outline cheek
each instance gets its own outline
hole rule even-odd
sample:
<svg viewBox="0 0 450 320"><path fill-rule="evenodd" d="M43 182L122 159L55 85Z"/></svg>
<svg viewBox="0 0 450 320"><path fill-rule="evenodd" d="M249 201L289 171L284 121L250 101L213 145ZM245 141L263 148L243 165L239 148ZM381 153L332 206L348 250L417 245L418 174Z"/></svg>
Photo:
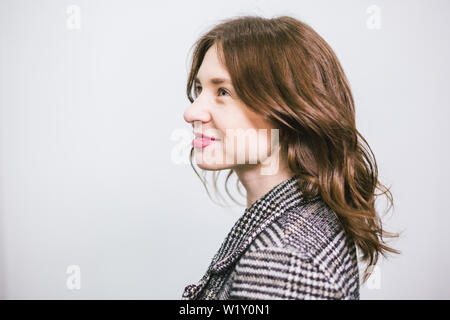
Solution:
<svg viewBox="0 0 450 320"><path fill-rule="evenodd" d="M231 107L227 106L227 110L219 113L218 112L213 115L214 121L214 127L220 132L221 136L225 139L227 138L227 132L229 132L229 136L232 136L234 132L239 132L239 130L246 130L252 127L252 125L245 116L241 112L237 107Z"/></svg>
<svg viewBox="0 0 450 320"><path fill-rule="evenodd" d="M239 105L227 105L226 109L218 110L213 114L214 122L214 127L219 131L222 138L222 143L230 146L234 146L234 148L228 148L224 147L225 153L233 153L238 152L243 148L237 148L238 140L236 136L239 132L245 135L248 130L254 131L256 138L252 139L248 137L245 137L245 146L244 150L248 151L256 148L258 154L263 154L263 156L271 153L271 129L273 127L271 123L261 115L257 114L250 110ZM251 140L252 146L249 146Z"/></svg>
<svg viewBox="0 0 450 320"><path fill-rule="evenodd" d="M222 142L223 151L227 154L241 157L245 155L246 162L252 159L260 161L271 154L271 136L270 130L263 128L256 128L247 126L243 128L228 128L228 131Z"/></svg>

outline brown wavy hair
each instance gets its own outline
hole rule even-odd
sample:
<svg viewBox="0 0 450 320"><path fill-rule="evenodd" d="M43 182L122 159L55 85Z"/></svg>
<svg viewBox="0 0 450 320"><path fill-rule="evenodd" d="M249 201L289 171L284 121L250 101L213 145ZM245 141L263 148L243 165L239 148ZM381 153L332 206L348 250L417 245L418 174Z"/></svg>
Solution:
<svg viewBox="0 0 450 320"><path fill-rule="evenodd" d="M227 69L238 97L249 107L274 123L280 132L279 140L281 151L286 155L290 170L298 175L303 197L309 199L319 195L334 212L347 233L352 238L362 254L361 259L367 262L363 283L368 279L380 253L386 258L386 252L401 253L385 244L384 237L398 237L399 233L391 233L383 230L381 220L375 208L375 196L384 195L389 203L388 210L394 206L391 190L379 182L377 164L373 152L365 139L356 128L354 102L348 81L337 57L327 42L308 25L290 16L278 16L270 19L256 16L241 16L223 20L199 38L195 44L187 85L187 97L193 103L192 90L196 76L207 50L213 45L217 44L220 60ZM225 182L226 193L235 201L227 187L228 180L234 171L230 169ZM192 164L193 147L190 156L191 165L210 195L205 183ZM217 178L214 171L214 187L217 192ZM382 192L377 195L376 188Z"/></svg>

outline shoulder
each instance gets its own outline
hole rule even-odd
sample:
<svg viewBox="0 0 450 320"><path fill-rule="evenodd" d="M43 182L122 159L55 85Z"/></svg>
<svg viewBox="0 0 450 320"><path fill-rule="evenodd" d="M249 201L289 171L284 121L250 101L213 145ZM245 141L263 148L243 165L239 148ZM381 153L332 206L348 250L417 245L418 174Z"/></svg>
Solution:
<svg viewBox="0 0 450 320"><path fill-rule="evenodd" d="M241 256L236 265L235 284L235 297L244 297L248 294L258 297L270 296L285 299L345 299L351 297L351 290L355 292L352 296L357 297L359 288L356 255L354 244L346 235L334 212L320 198L303 204L289 210L263 230L253 241L246 252Z"/></svg>
<svg viewBox="0 0 450 320"><path fill-rule="evenodd" d="M314 257L334 240L345 240L343 228L332 209L324 202L320 198L307 202L302 202L301 204L290 209L269 225L256 237L249 249L250 251L263 249L266 247L280 247L291 250L305 257L305 259Z"/></svg>
<svg viewBox="0 0 450 320"><path fill-rule="evenodd" d="M347 234L333 210L324 202L320 198L315 200L304 203L290 209L268 226L258 235L250 246L248 251L262 250L275 247L291 251L292 253L300 256L304 259L316 263L320 263L321 255L326 254L340 261L346 257L341 255L347 253L347 249L353 247L353 242Z"/></svg>

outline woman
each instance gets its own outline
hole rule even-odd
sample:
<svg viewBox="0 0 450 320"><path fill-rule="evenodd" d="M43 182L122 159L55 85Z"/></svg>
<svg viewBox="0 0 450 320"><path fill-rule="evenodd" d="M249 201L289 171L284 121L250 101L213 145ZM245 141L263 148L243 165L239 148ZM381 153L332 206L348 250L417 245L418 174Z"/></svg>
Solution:
<svg viewBox="0 0 450 320"><path fill-rule="evenodd" d="M375 158L366 141L356 129L354 103L347 79L337 58L330 47L312 28L292 17L282 16L270 19L253 16L244 16L223 21L196 41L187 87L187 95L192 104L185 110L184 119L193 126L195 137L191 151L191 166L194 150L198 166L205 171L229 170L226 182L232 173L236 173L238 180L246 189L247 207L233 227L216 254L203 278L196 284L187 285L181 299L360 299L357 248L361 251L362 259L368 262L363 281L367 279L380 254L398 251L383 244L385 236L393 237L399 235L385 232L375 209L375 189L379 188L393 206L390 190L379 182ZM239 140L245 138L244 148L239 148Z"/></svg>

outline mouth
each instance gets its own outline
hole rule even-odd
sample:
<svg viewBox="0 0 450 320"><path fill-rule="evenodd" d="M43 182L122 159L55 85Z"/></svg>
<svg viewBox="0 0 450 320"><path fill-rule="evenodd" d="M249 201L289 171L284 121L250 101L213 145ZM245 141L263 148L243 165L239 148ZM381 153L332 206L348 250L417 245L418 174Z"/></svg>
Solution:
<svg viewBox="0 0 450 320"><path fill-rule="evenodd" d="M211 137L201 133L194 132L195 137L192 141L192 144L194 148L203 148L211 144L215 141L219 141L220 139L213 137Z"/></svg>
<svg viewBox="0 0 450 320"><path fill-rule="evenodd" d="M192 144L194 148L203 148L213 143L215 141L210 139L204 139L196 138L192 140Z"/></svg>
<svg viewBox="0 0 450 320"><path fill-rule="evenodd" d="M216 139L218 138L208 136L201 133L194 133L195 137L195 139L207 140L216 141L214 140L219 140L221 139Z"/></svg>

